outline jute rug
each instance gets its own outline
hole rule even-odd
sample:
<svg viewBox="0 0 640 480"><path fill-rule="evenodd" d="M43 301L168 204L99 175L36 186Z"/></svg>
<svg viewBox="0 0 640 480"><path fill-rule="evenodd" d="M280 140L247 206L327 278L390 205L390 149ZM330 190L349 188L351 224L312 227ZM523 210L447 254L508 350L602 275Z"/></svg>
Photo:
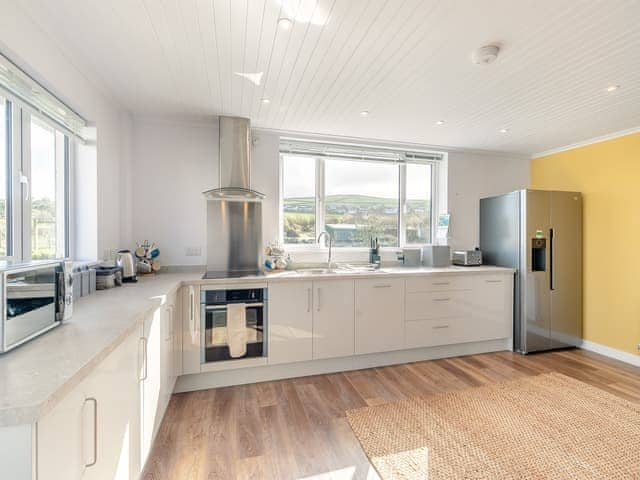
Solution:
<svg viewBox="0 0 640 480"><path fill-rule="evenodd" d="M429 479L640 479L640 405L634 404L599 389L557 373L551 373L509 382L489 385L457 392L446 393L347 411L348 420L371 462L384 480Z"/></svg>

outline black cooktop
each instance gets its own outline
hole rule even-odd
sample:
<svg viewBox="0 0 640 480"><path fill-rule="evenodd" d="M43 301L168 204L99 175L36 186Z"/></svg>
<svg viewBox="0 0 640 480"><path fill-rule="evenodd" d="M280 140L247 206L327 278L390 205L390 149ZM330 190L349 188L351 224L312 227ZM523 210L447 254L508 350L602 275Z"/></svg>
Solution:
<svg viewBox="0 0 640 480"><path fill-rule="evenodd" d="M264 276L264 272L259 269L248 269L244 270L220 271L212 270L208 271L204 274L203 279L217 279L236 278L247 277Z"/></svg>

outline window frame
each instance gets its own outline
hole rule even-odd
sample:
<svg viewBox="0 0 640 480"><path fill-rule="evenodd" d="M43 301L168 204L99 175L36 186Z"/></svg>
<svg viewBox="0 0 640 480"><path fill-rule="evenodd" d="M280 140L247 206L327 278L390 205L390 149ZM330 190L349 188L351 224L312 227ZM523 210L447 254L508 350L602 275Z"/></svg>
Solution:
<svg viewBox="0 0 640 480"><path fill-rule="evenodd" d="M35 117L36 121L53 132L55 140L55 155L57 163L60 154L64 170L60 183L63 189L61 196L63 203L61 218L65 224L62 232L64 236L62 249L57 251L55 258L70 258L73 252L72 220L73 202L73 161L75 138L67 129L22 103L12 95L2 92L1 96L11 106L7 131L8 140L7 193L7 255L0 257L3 260L30 261L32 257L31 220L31 117ZM61 135L63 145L57 144Z"/></svg>
<svg viewBox="0 0 640 480"><path fill-rule="evenodd" d="M381 247L382 251L395 251L405 247L429 245L434 243L436 235L437 218L446 208L442 201L440 189L442 184L440 176L447 170L441 166L446 159L446 153L437 153L442 158L419 160L409 159L402 161L370 160L397 164L399 169L398 202L398 245ZM405 219L407 211L406 182L407 164L419 164L431 166L431 223L430 242L423 244L406 244L406 224ZM322 249L318 243L310 244L297 244L285 243L284 228L284 156L292 156L309 157L315 159L315 231L316 237L324 230L326 190L325 161L328 158L342 159L338 157L330 157L320 156L310 153L288 152L280 147L279 152L279 225L278 240L281 245L291 251L316 251ZM367 247L334 247L344 252L357 252L368 251ZM391 150L401 153L405 151L400 148ZM430 154L434 152L416 152L412 149L411 153L421 153Z"/></svg>

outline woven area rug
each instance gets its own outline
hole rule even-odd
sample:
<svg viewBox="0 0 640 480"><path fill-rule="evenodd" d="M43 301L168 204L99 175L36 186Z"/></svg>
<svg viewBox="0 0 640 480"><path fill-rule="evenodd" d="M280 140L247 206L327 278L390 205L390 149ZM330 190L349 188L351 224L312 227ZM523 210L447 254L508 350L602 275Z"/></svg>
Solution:
<svg viewBox="0 0 640 480"><path fill-rule="evenodd" d="M457 392L446 393L347 411L348 420L371 462L384 480L411 479L630 479L640 479L640 406L581 382L557 373L550 373L509 382L489 385Z"/></svg>

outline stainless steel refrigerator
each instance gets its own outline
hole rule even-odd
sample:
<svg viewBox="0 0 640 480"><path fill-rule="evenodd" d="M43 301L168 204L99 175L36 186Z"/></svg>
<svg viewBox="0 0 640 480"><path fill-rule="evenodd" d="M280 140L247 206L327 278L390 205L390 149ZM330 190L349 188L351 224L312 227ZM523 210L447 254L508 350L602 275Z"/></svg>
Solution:
<svg viewBox="0 0 640 480"><path fill-rule="evenodd" d="M483 263L514 268L516 272L514 286L514 350L523 353L541 351L578 345L582 335L582 195L577 192L522 190L480 200L480 248L483 254Z"/></svg>

